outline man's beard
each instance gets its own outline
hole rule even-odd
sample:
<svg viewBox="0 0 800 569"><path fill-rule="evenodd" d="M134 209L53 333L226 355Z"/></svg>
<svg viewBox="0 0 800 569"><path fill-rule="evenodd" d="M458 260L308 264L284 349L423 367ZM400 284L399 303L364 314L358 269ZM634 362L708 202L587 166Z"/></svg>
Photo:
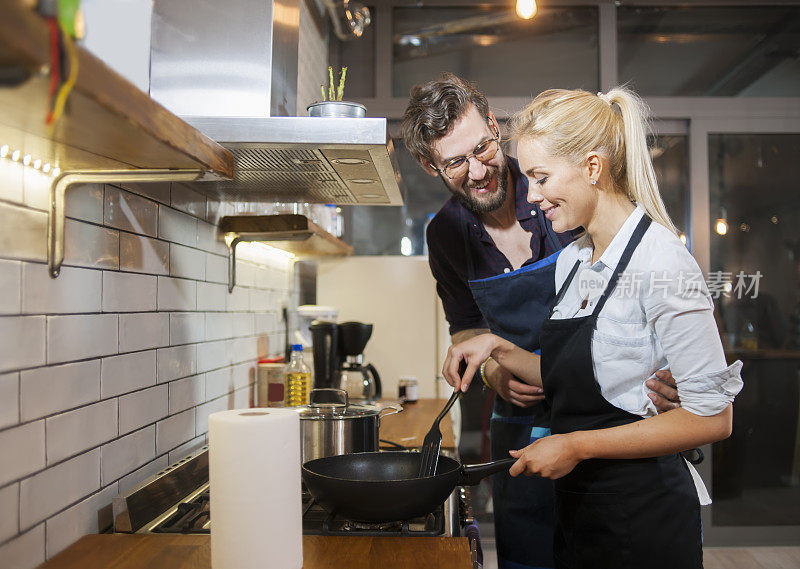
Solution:
<svg viewBox="0 0 800 569"><path fill-rule="evenodd" d="M507 193L508 177L508 167L505 160L500 167L492 166L487 166L488 170L487 175L483 180L473 181L469 181L464 184L458 189L454 189L449 185L446 184L451 193L453 193L461 204L469 211L477 216L494 211L500 208L505 201ZM471 188L480 187L484 187L495 175L497 179L497 190L494 195L485 200L481 200L471 192Z"/></svg>

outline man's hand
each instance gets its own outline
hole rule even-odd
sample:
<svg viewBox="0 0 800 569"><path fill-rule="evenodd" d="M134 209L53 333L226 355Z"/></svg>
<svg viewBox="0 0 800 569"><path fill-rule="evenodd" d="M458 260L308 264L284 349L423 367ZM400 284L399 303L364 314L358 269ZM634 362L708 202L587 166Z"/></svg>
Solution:
<svg viewBox="0 0 800 569"><path fill-rule="evenodd" d="M489 360L486 364L485 369L487 380L500 397L509 402L520 407L528 407L543 400L545 398L542 388L525 383L518 380L510 372L503 368L493 360Z"/></svg>
<svg viewBox="0 0 800 569"><path fill-rule="evenodd" d="M497 346L500 338L492 334L480 334L468 340L450 346L443 366L442 373L447 382L457 390L466 391L474 375L479 370L480 366L492 353ZM459 373L459 369L462 359L466 364L466 370L462 377Z"/></svg>
<svg viewBox="0 0 800 569"><path fill-rule="evenodd" d="M680 407L680 402L674 378L669 370L658 370L655 375L657 379L648 379L645 384L654 393L648 393L649 398L652 400L659 413L662 413Z"/></svg>

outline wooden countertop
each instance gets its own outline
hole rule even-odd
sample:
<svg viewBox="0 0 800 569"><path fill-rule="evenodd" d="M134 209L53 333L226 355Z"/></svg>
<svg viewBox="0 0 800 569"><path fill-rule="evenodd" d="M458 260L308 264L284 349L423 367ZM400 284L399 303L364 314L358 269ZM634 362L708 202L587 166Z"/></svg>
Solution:
<svg viewBox="0 0 800 569"><path fill-rule="evenodd" d="M407 569L411 567L435 567L441 569L472 569L469 547L467 538L411 537L357 537L303 536L304 556L303 569ZM211 569L210 535L148 535L104 534L86 536L42 565L39 569ZM269 567L267 559L264 567Z"/></svg>
<svg viewBox="0 0 800 569"><path fill-rule="evenodd" d="M447 403L447 399L420 399L416 402L403 404L403 412L393 415L387 415L382 418L379 435L381 439L391 441L406 447L418 447L422 445L425 436L432 425L433 421ZM455 441L451 416L447 414L440 423L440 429L443 435L442 444L442 449L455 449ZM381 405L385 406L394 402L387 400L382 400ZM391 448L387 445L381 443L381 448Z"/></svg>

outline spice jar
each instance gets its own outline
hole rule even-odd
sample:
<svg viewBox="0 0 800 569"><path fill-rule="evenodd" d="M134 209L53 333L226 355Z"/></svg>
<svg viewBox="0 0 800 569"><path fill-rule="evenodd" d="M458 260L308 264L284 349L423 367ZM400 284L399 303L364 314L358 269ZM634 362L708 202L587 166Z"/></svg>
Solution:
<svg viewBox="0 0 800 569"><path fill-rule="evenodd" d="M418 399L418 381L416 377L412 376L404 376L399 379L398 386L398 396L401 402L412 403L416 402Z"/></svg>

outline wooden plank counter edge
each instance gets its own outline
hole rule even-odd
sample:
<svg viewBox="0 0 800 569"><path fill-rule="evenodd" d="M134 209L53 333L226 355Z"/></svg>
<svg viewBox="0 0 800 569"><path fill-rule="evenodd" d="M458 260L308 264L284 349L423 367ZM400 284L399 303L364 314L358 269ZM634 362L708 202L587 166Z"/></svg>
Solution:
<svg viewBox="0 0 800 569"><path fill-rule="evenodd" d="M468 538L424 537L303 536L303 569L406 569L412 567L435 567L441 569L472 569ZM41 569L211 569L210 535L192 535L92 534L84 537L42 565ZM264 568L269 567L268 559L264 559Z"/></svg>

